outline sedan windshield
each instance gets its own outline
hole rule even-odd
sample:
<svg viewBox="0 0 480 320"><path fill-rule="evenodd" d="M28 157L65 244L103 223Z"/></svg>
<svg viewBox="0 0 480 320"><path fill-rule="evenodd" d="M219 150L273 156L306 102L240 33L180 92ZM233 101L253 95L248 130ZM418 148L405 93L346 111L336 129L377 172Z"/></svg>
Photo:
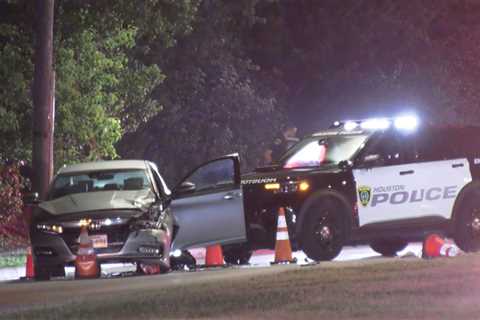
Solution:
<svg viewBox="0 0 480 320"><path fill-rule="evenodd" d="M341 161L346 160L350 160L357 150L362 147L369 135L367 134L360 134L340 135L323 135L316 136L303 140L287 152L279 162L286 168L310 167L319 166L323 164L337 164Z"/></svg>
<svg viewBox="0 0 480 320"><path fill-rule="evenodd" d="M147 189L151 187L150 182L146 174L145 170L131 169L133 170L107 170L75 173L63 174L57 176L53 184L50 194L50 199L58 198L70 194L104 191L121 190L128 190L126 191Z"/></svg>

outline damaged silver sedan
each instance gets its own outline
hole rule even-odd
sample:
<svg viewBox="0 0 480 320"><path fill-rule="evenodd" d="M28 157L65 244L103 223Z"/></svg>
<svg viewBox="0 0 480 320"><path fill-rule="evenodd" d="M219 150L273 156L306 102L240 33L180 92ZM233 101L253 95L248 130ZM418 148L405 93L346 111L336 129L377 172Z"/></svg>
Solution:
<svg viewBox="0 0 480 320"><path fill-rule="evenodd" d="M154 265L163 273L170 269L170 248L177 229L169 208L171 193L158 171L156 165L148 161L138 160L121 160L86 163L64 167L60 170L52 183L47 201L41 202L35 210L30 232L33 252L36 279L46 280L53 276L64 276L64 267L74 263L79 245L79 236L82 227L86 227L99 263L121 262L136 263L139 273L141 264Z"/></svg>

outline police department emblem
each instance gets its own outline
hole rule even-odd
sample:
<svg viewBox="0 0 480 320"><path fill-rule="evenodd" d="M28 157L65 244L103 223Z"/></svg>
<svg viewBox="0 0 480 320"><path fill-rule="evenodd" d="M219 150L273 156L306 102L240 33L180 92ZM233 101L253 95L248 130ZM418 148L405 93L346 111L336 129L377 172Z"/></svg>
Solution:
<svg viewBox="0 0 480 320"><path fill-rule="evenodd" d="M371 188L367 186L361 186L359 187L358 188L358 193L361 204L365 207L367 206L371 198Z"/></svg>

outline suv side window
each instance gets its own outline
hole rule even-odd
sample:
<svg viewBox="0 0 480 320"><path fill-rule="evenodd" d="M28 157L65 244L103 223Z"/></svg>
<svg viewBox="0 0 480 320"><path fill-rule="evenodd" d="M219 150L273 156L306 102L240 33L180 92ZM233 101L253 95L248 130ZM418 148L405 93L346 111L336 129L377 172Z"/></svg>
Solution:
<svg viewBox="0 0 480 320"><path fill-rule="evenodd" d="M475 127L467 127L465 128L457 129L453 134L458 155L458 158L468 157L471 158L478 158L480 155L480 138L479 140L480 133L480 129Z"/></svg>
<svg viewBox="0 0 480 320"><path fill-rule="evenodd" d="M455 144L455 139L450 130L442 129L431 129L421 134L418 139L418 161L426 162L431 161L437 161L449 159L453 159L461 156L458 151L458 146L456 142Z"/></svg>
<svg viewBox="0 0 480 320"><path fill-rule="evenodd" d="M371 146L367 148L363 154L363 165L371 167L397 165L411 163L417 161L418 155L416 139L416 133L412 132L404 133L392 130L381 134L377 141ZM368 158L374 157L378 158L376 161L369 164Z"/></svg>

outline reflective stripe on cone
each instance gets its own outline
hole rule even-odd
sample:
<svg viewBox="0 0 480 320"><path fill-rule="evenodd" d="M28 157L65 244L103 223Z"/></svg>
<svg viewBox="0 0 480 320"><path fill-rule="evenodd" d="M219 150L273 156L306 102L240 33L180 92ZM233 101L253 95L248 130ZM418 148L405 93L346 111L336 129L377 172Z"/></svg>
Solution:
<svg viewBox="0 0 480 320"><path fill-rule="evenodd" d="M272 264L287 263L296 263L296 260L292 258L292 251L288 233L288 227L286 222L285 213L285 208L281 207L278 212L277 228L275 250L275 258Z"/></svg>

